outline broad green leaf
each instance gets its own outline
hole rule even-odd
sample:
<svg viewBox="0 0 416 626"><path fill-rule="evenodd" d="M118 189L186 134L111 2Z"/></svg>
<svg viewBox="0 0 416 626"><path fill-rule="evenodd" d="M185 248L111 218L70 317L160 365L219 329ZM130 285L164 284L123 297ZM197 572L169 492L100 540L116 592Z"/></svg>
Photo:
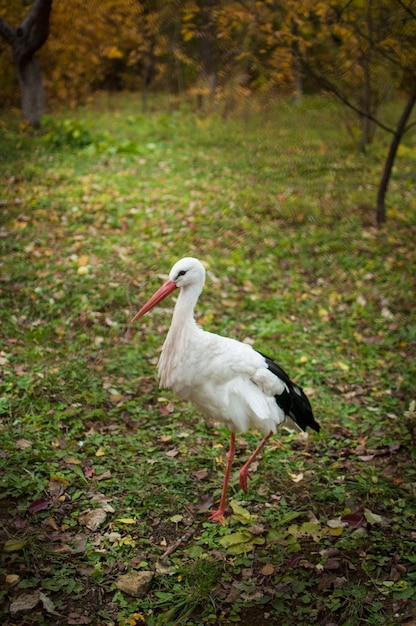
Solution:
<svg viewBox="0 0 416 626"><path fill-rule="evenodd" d="M235 501L230 501L230 505L233 511L233 517L239 521L243 523L247 523L247 524L252 522L252 517L250 513Z"/></svg>
<svg viewBox="0 0 416 626"><path fill-rule="evenodd" d="M377 524L382 524L382 516L379 515L374 513L368 509L364 508L364 515L367 522L372 525Z"/></svg>
<svg viewBox="0 0 416 626"><path fill-rule="evenodd" d="M10 539L5 542L4 546L4 550L7 552L12 552L21 550L27 543L27 539Z"/></svg>
<svg viewBox="0 0 416 626"><path fill-rule="evenodd" d="M232 545L246 542L250 540L253 536L245 531L239 531L226 536L225 536L220 539L220 544L227 548Z"/></svg>

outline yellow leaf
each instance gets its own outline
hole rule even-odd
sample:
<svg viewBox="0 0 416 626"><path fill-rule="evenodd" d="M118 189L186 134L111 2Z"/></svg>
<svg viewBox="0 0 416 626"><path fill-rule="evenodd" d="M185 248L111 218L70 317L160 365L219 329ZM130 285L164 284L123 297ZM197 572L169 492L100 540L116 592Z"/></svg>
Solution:
<svg viewBox="0 0 416 626"><path fill-rule="evenodd" d="M61 476L53 474L50 475L50 480L56 482L60 483L65 486L69 486L71 484L68 480Z"/></svg>
<svg viewBox="0 0 416 626"><path fill-rule="evenodd" d="M192 30L188 30L186 31L182 31L182 35L184 42L187 42L193 39L194 38L194 34Z"/></svg>
<svg viewBox="0 0 416 626"><path fill-rule="evenodd" d="M346 363L342 362L336 362L332 364L343 371L349 371L349 367Z"/></svg>
<svg viewBox="0 0 416 626"><path fill-rule="evenodd" d="M104 448L100 446L97 450L95 454L95 456L100 457L106 455L106 452Z"/></svg>
<svg viewBox="0 0 416 626"><path fill-rule="evenodd" d="M6 541L4 545L4 549L6 552L10 552L17 551L21 549L25 546L27 542L25 538L20 540L16 539L10 539Z"/></svg>
<svg viewBox="0 0 416 626"><path fill-rule="evenodd" d="M136 545L136 543L134 539L129 535L125 536L127 537L122 537L117 543L118 546L126 545L127 546L135 547Z"/></svg>
<svg viewBox="0 0 416 626"><path fill-rule="evenodd" d="M327 320L329 319L329 315L328 311L324 308L320 308L318 312L319 317L323 320Z"/></svg>
<svg viewBox="0 0 416 626"><path fill-rule="evenodd" d="M133 518L118 518L117 521L124 524L135 524L136 522L137 521Z"/></svg>
<svg viewBox="0 0 416 626"><path fill-rule="evenodd" d="M123 58L123 54L117 46L112 46L106 50L106 57L109 59L121 59Z"/></svg>
<svg viewBox="0 0 416 626"><path fill-rule="evenodd" d="M79 267L88 265L89 259L88 255L82 255L78 258L77 263Z"/></svg>

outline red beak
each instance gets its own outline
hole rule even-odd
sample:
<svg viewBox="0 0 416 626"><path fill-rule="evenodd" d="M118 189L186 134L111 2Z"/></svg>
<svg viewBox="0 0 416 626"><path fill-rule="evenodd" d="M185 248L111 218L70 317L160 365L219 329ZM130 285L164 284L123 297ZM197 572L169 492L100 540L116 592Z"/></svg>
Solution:
<svg viewBox="0 0 416 626"><path fill-rule="evenodd" d="M173 291L177 288L177 284L169 280L162 285L148 301L131 320L131 323L133 323L166 297Z"/></svg>

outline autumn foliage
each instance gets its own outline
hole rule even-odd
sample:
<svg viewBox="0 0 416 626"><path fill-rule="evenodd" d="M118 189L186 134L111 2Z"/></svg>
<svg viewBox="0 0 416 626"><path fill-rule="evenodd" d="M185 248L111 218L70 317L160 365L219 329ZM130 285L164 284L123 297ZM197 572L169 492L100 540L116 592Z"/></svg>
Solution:
<svg viewBox="0 0 416 626"><path fill-rule="evenodd" d="M406 90L415 77L416 3L396 0L341 2L291 0L285 3L247 1L222 3L217 0L92 0L88 2L53 0L50 38L38 55L50 100L72 106L84 101L96 89L116 90L129 89L144 92L154 89L178 93L191 89L203 96L207 94L225 97L230 102L255 92L268 95L277 91L301 94L304 89L333 86L352 97L354 102L374 114L381 102L399 88ZM0 40L0 94L5 103L13 99L15 86L11 56L6 43ZM0 0L0 17L15 26L31 5L27 2L11 3L7 0ZM365 140L372 133L367 126Z"/></svg>

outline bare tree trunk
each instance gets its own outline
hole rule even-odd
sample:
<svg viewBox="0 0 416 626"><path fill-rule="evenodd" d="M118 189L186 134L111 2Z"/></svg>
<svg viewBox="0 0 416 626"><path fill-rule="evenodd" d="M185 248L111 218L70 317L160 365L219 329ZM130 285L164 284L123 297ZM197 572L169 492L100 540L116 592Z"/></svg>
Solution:
<svg viewBox="0 0 416 626"><path fill-rule="evenodd" d="M218 3L218 0L200 0L197 2L199 9L199 27L197 36L200 42L200 48L199 52L200 60L201 76L208 86L210 99L212 102L215 92L217 78L215 66L215 44L217 32L213 16L213 10ZM200 108L202 108L202 94L201 97Z"/></svg>
<svg viewBox="0 0 416 626"><path fill-rule="evenodd" d="M45 108L45 94L40 70L34 55L48 39L50 14L53 0L34 0L32 7L17 29L13 27L0 17L0 34L11 46L22 98L21 105L23 117L34 127L39 127Z"/></svg>
<svg viewBox="0 0 416 626"><path fill-rule="evenodd" d="M40 70L37 62L35 58L31 57L28 61L17 66L18 78L21 91L21 108L23 117L35 128L40 126L41 120L45 110L46 100L44 88Z"/></svg>
<svg viewBox="0 0 416 626"><path fill-rule="evenodd" d="M298 26L292 18L291 23L291 33L294 37L293 41L291 45L292 63L294 78L295 87L294 94L294 101L296 105L300 105L303 95L303 86L302 65L300 56L299 51L299 47L297 39L298 35Z"/></svg>
<svg viewBox="0 0 416 626"><path fill-rule="evenodd" d="M396 154L402 138L408 127L406 126L416 101L416 80L407 102L398 123L392 139L387 157L378 189L377 198L377 209L376 214L377 224L380 225L386 221L386 217L385 198L390 180L392 171L394 165Z"/></svg>

